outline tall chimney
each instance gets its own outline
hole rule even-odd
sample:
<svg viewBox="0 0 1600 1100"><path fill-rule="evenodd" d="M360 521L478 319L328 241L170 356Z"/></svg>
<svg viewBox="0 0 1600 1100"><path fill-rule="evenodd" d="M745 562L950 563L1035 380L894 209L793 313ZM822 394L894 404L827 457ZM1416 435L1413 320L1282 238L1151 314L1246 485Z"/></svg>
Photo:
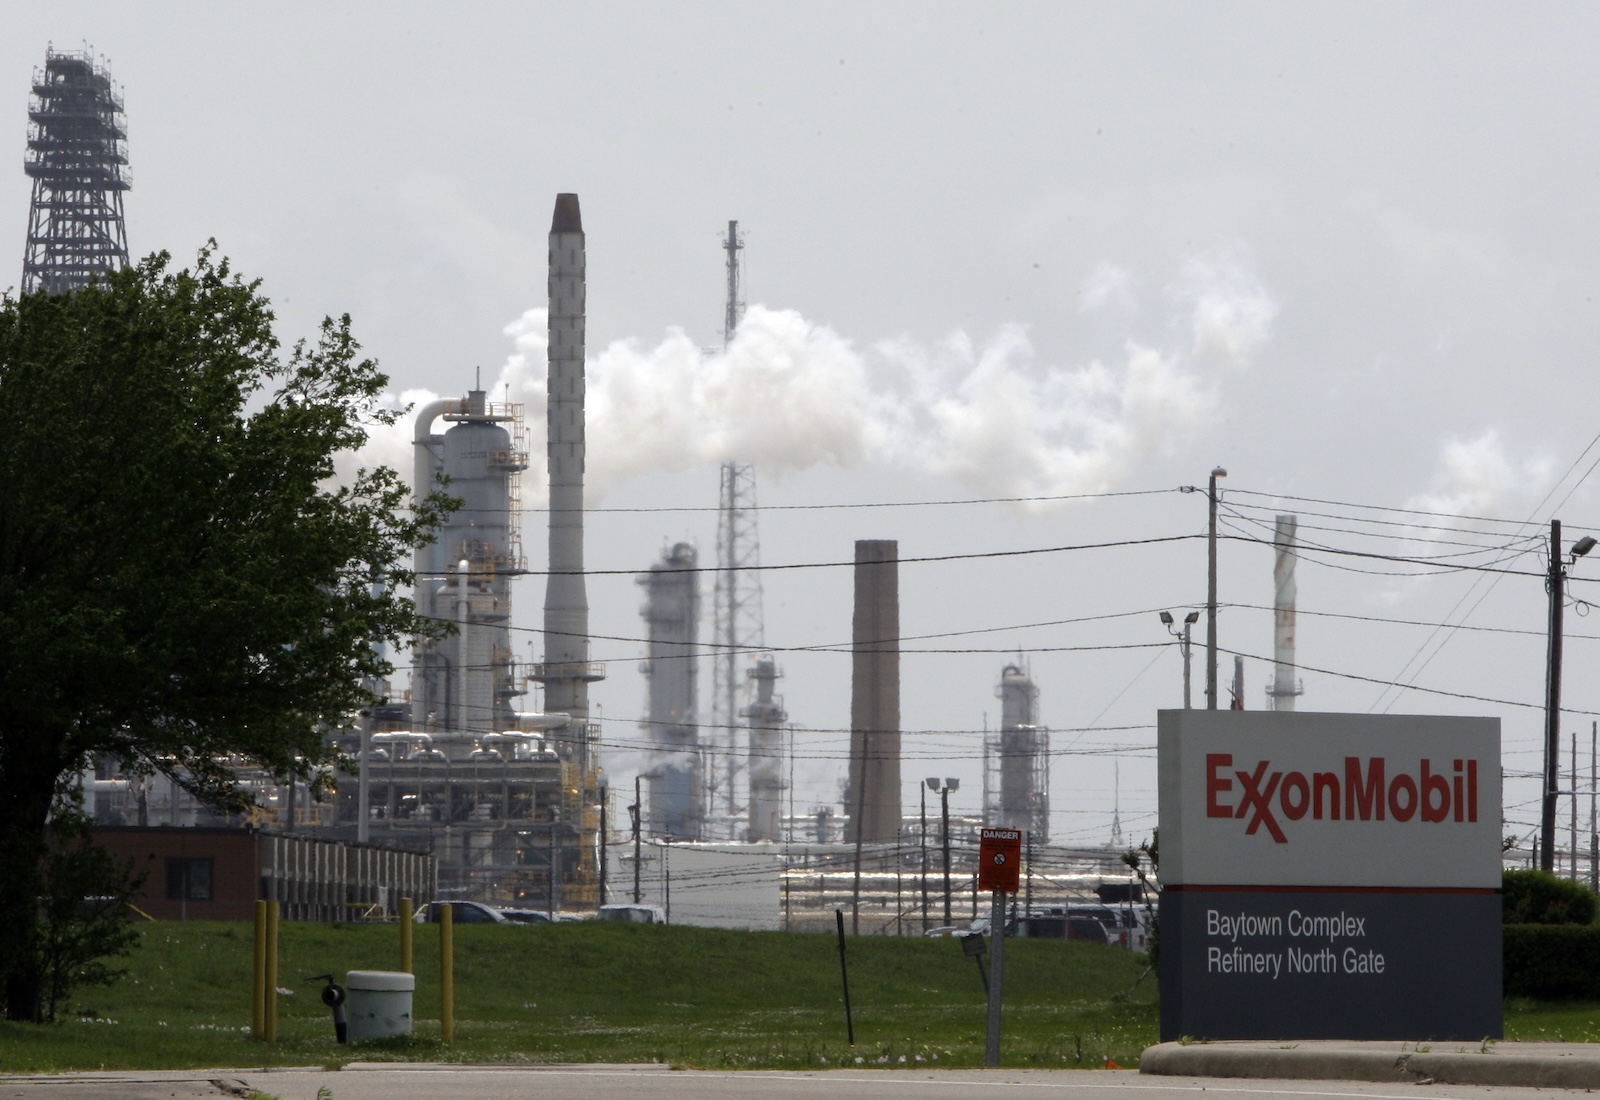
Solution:
<svg viewBox="0 0 1600 1100"><path fill-rule="evenodd" d="M545 658L536 675L545 683L545 712L570 714L578 726L588 721L588 682L602 678L588 662L588 610L583 573L583 477L585 457L585 240L577 194L558 194L549 237L548 313L547 448L549 487L549 570L544 611Z"/></svg>
<svg viewBox="0 0 1600 1100"><path fill-rule="evenodd" d="M900 824L901 748L899 690L898 546L895 540L858 540L855 545L851 734L851 749L846 811L849 816L848 842L896 842Z"/></svg>
<svg viewBox="0 0 1600 1100"><path fill-rule="evenodd" d="M1295 677L1296 666L1295 647L1297 590L1295 578L1297 519L1294 515L1277 515L1274 543L1276 553L1274 568L1275 603L1274 608L1274 679L1269 691L1275 711L1294 711L1296 698L1301 692Z"/></svg>

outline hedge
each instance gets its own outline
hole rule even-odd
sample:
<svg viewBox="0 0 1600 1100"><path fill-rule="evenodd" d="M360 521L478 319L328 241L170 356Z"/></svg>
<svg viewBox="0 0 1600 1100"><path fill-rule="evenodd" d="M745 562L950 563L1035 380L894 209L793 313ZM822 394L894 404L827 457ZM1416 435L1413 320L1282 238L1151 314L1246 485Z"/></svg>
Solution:
<svg viewBox="0 0 1600 1100"><path fill-rule="evenodd" d="M1600 1000L1600 925L1510 924L1503 926L1503 967L1504 995L1545 999L1579 999Z"/></svg>
<svg viewBox="0 0 1600 1100"><path fill-rule="evenodd" d="M1503 924L1569 924L1586 925L1595 921L1597 896L1586 884L1561 878L1549 872L1531 869L1505 870L1502 875Z"/></svg>

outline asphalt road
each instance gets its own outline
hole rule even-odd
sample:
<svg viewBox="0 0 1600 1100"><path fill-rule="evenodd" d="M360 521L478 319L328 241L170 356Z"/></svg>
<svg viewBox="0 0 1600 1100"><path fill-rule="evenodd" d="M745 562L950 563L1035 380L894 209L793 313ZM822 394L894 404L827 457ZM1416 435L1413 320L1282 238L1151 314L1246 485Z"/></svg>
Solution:
<svg viewBox="0 0 1600 1100"><path fill-rule="evenodd" d="M1043 1096L1058 1100L1114 1100L1119 1092L1129 1100L1194 1100L1204 1091L1210 1100L1259 1100L1266 1097L1419 1100L1418 1086L1351 1082L1234 1080L1142 1076L1134 1071L840 1071L805 1073L675 1071L659 1067L462 1068L442 1066L357 1066L332 1072L315 1069L194 1071L183 1073L120 1073L0 1078L0 1100L210 1100L251 1095L251 1089L279 1100L317 1100L321 1088L323 1100L522 1100L555 1096L563 1100L900 1100L959 1100L978 1095L1008 1100ZM1426 1089L1427 1100L1549 1096L1552 1090L1432 1085Z"/></svg>

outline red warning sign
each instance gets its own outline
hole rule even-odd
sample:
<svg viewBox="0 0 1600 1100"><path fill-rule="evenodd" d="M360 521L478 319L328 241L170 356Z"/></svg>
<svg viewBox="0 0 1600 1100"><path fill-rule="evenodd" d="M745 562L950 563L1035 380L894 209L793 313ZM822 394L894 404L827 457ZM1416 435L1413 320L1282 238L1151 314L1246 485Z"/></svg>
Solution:
<svg viewBox="0 0 1600 1100"><path fill-rule="evenodd" d="M1022 832L1015 829L985 828L980 831L980 846L978 884L980 890L1010 893L1018 893L1022 855Z"/></svg>

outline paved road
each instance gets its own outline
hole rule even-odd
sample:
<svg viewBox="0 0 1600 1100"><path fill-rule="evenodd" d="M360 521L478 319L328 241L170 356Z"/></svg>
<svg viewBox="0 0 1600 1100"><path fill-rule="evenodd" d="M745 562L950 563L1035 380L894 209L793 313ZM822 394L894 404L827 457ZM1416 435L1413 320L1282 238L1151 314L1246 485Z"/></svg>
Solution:
<svg viewBox="0 0 1600 1100"><path fill-rule="evenodd" d="M1418 1086L1352 1082L1235 1080L1142 1076L1136 1072L1013 1070L979 1071L846 1071L800 1073L675 1071L659 1067L477 1068L357 1065L333 1072L318 1070L218 1070L171 1073L88 1074L39 1078L0 1077L0 1100L209 1100L250 1095L252 1089L280 1100L317 1100L319 1088L334 1100L520 1100L549 1097L564 1100L959 1100L978 1095L1006 1100L1048 1097L1055 1100L1149 1100L1194 1100L1204 1091L1208 1100L1262 1100L1273 1097L1313 1100L1366 1097L1372 1100L1420 1100ZM1468 1100L1549 1097L1551 1090L1433 1085L1426 1089L1426 1100Z"/></svg>

